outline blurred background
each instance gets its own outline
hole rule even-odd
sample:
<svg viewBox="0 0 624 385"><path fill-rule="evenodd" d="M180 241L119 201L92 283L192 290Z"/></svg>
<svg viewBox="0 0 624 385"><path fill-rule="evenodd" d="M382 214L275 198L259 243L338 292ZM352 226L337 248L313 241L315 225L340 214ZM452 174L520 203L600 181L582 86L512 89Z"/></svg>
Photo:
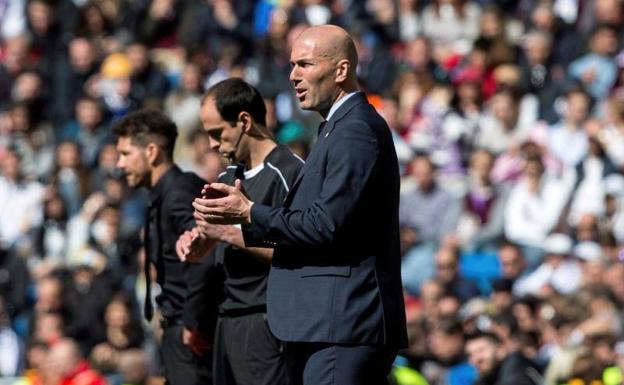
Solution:
<svg viewBox="0 0 624 385"><path fill-rule="evenodd" d="M392 130L402 174L401 223L402 272L411 345L397 360L392 378L397 385L470 385L486 375L515 359L520 369L533 368L542 376L534 382L550 385L622 384L624 279L624 103L623 1L615 0L0 0L0 384L161 384L156 346L160 327L144 322L140 314L144 293L141 240L145 192L129 190L115 166L117 155L110 125L130 111L149 106L163 109L179 126L175 157L179 165L213 182L224 166L221 156L211 152L198 118L203 90L230 76L242 77L262 91L268 108L267 123L279 140L305 159L321 117L299 109L288 79L290 43L306 26L330 23L344 26L355 39L360 59L357 69L362 88ZM490 332L496 339L496 353L485 359L468 347L477 332Z"/></svg>

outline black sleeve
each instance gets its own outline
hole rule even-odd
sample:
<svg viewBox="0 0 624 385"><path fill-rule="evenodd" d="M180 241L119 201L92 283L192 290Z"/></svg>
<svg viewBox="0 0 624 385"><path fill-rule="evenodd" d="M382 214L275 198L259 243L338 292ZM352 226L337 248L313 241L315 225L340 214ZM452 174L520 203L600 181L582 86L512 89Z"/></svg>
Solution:
<svg viewBox="0 0 624 385"><path fill-rule="evenodd" d="M246 245L264 247L268 245L320 247L333 243L336 235L336 230L341 228L352 213L360 199L376 166L379 150L377 140L368 124L362 120L349 123L334 132L339 136L332 145L333 149L328 156L328 167L319 197L308 208L296 210L282 207L274 208L259 204L253 204L251 211L252 225L242 227Z"/></svg>
<svg viewBox="0 0 624 385"><path fill-rule="evenodd" d="M186 264L187 290L187 294L184 305L183 318L184 325L188 329L197 329L205 331L210 331L214 330L218 310L218 305L221 298L221 290L223 279L215 262L215 253L213 252L198 263Z"/></svg>

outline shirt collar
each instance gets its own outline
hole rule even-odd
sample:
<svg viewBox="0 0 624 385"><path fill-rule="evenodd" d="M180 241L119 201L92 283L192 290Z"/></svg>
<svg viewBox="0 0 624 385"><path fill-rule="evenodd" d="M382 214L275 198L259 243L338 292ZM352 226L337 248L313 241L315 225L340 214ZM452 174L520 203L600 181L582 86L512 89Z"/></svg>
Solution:
<svg viewBox="0 0 624 385"><path fill-rule="evenodd" d="M175 180L177 176L181 171L178 166L174 164L161 176L157 182L150 191L150 202L154 202L164 194L170 184Z"/></svg>
<svg viewBox="0 0 624 385"><path fill-rule="evenodd" d="M354 95L360 91L356 91L348 94L333 104L326 118L326 121L329 121L338 108L343 105L346 101Z"/></svg>

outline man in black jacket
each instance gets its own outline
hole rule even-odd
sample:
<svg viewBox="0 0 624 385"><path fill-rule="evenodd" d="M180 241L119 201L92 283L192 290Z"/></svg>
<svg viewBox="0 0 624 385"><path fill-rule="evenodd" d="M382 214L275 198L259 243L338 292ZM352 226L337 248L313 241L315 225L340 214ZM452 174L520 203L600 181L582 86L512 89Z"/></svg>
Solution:
<svg viewBox="0 0 624 385"><path fill-rule="evenodd" d="M157 279L163 291L156 299L160 308L163 331L161 350L165 376L168 384L175 385L212 384L211 355L208 349L208 343L202 336L212 335L216 310L211 300L195 301L210 283L214 281L210 276L209 261L191 269L176 257L175 244L180 234L195 227L191 202L200 192L205 182L194 174L182 172L172 161L173 150L177 133L176 125L159 110L145 109L127 115L117 123L113 130L118 139L117 146L120 155L118 166L124 173L130 187L147 187L150 191L145 226L144 239L146 258L145 271L148 284L144 309L146 318L150 320L153 314L149 281L149 270L152 263L156 266Z"/></svg>
<svg viewBox="0 0 624 385"><path fill-rule="evenodd" d="M283 346L270 332L266 320L266 289L273 249L264 248L246 248L243 241L242 231L234 226L217 226L198 220L197 235L209 242L201 242L204 246L218 240L223 241L216 249L217 265L223 272L224 299L219 308L219 315L215 335L214 362L214 380L220 385L281 385L288 384L288 376ZM299 159L286 147L276 143L265 122L266 110L264 102L258 90L241 79L231 78L213 85L207 92L202 103L201 117L204 129L209 135L211 148L239 164L228 167L219 177L219 182L232 185L239 179L245 193L256 202L276 206L282 203L303 165L303 161ZM202 256L203 252L194 250L191 254L182 253L182 257L192 259L193 255Z"/></svg>

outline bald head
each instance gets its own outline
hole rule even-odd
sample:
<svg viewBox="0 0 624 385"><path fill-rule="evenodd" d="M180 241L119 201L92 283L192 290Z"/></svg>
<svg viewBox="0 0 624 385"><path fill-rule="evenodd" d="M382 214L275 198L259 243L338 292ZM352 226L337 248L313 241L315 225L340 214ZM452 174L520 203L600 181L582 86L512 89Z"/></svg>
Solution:
<svg viewBox="0 0 624 385"><path fill-rule="evenodd" d="M331 25L324 25L309 28L303 31L294 41L291 54L292 71L289 78L293 82L297 98L299 99L301 108L316 111L325 117L335 102L350 93L358 90L356 71L358 58L354 42L346 31L339 27Z"/></svg>
<svg viewBox="0 0 624 385"><path fill-rule="evenodd" d="M358 57L355 45L347 31L340 27L333 25L323 25L319 26L311 27L302 32L296 40L305 41L314 44L319 56L335 62L342 60L348 60L351 65L351 70L354 72L358 62Z"/></svg>

